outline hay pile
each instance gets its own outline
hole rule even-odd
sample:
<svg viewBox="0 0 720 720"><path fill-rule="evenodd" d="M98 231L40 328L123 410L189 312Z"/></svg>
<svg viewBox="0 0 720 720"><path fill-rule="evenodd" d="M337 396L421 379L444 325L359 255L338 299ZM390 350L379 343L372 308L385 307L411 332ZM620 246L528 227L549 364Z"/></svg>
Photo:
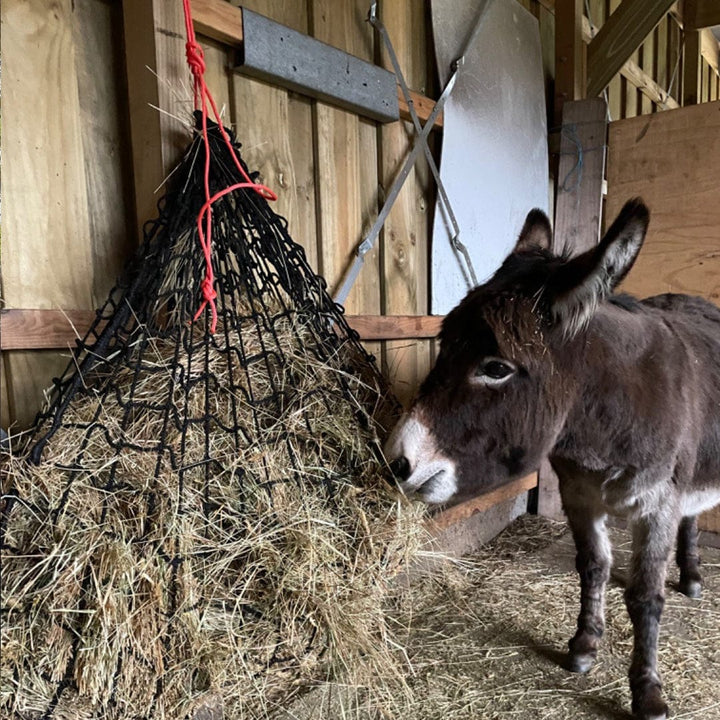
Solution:
<svg viewBox="0 0 720 720"><path fill-rule="evenodd" d="M248 359L268 345L267 328L221 329L208 344L188 331L141 343L119 366L103 365L63 414L63 429L51 438L37 467L10 456L3 464L3 496L13 495L5 521L2 557L2 663L0 669L0 716L23 718L191 718L198 708L217 707L232 720L261 717L288 701L294 691L317 679L331 679L387 696L402 686L405 669L385 613L388 584L424 542L423 509L399 497L387 483L371 415L384 405L383 389L362 373L352 345L339 343L334 354L322 359L308 353L304 339L309 331L293 313L285 313L273 323L273 335L283 338L284 362L259 361L248 373ZM244 417L241 427L230 433L228 417ZM282 401L264 404L262 398L279 396Z"/></svg>

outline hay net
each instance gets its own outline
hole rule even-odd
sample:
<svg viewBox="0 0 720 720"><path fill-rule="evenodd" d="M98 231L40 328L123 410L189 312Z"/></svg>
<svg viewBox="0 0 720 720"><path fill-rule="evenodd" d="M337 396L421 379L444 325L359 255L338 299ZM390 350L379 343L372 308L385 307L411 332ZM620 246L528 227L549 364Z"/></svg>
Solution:
<svg viewBox="0 0 720 720"><path fill-rule="evenodd" d="M3 460L3 650L0 715L24 717L190 717L197 704L219 694L228 717L252 717L322 666L326 661L351 667L355 659L372 666L386 635L381 607L384 583L411 551L412 538L399 520L401 502L385 483L375 418L395 410L372 360L326 291L325 281L310 270L303 249L289 238L286 222L251 188L229 193L213 205L213 256L218 322L216 334L209 333L207 310L198 322L190 322L200 304L205 261L197 239L196 218L203 201L204 146L197 136L174 175L180 182L159 204L159 218L145 226L145 241L123 280L111 292L37 420L24 451ZM215 125L210 129L212 194L241 180Z"/></svg>

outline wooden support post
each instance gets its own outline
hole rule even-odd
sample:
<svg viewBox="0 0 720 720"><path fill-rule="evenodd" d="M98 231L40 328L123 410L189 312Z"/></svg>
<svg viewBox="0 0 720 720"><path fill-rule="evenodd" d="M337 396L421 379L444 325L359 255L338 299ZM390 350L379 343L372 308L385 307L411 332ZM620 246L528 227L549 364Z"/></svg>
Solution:
<svg viewBox="0 0 720 720"><path fill-rule="evenodd" d="M682 14L685 30L696 30L713 26L720 25L720 2L717 0L683 0Z"/></svg>
<svg viewBox="0 0 720 720"><path fill-rule="evenodd" d="M181 3L162 0L122 0L125 37L129 112L135 197L135 208L139 238L142 238L142 224L157 215L156 205L158 198L155 193L177 162L189 139L189 127L192 122L193 99L190 75L185 58L185 29Z"/></svg>
<svg viewBox="0 0 720 720"><path fill-rule="evenodd" d="M601 98L589 98L584 100L564 103L554 234L554 252L570 249L573 254L578 254L596 245L599 241L601 225L602 195L606 152L607 110L605 101ZM545 461L539 470L538 514L557 519L564 519L558 486L558 480L549 463Z"/></svg>
<svg viewBox="0 0 720 720"><path fill-rule="evenodd" d="M582 38L583 26L583 0L557 0L555 6L555 95L553 121L553 125L559 125L562 115L562 109L564 102L580 99L585 96L584 47Z"/></svg>
<svg viewBox="0 0 720 720"><path fill-rule="evenodd" d="M682 93L682 106L698 104L700 100L701 82L701 36L699 31L694 30L684 32L683 72Z"/></svg>
<svg viewBox="0 0 720 720"><path fill-rule="evenodd" d="M605 24L588 46L587 55L587 95L592 97L600 93L628 59L639 47L669 10L674 0L629 0L622 3L610 16Z"/></svg>

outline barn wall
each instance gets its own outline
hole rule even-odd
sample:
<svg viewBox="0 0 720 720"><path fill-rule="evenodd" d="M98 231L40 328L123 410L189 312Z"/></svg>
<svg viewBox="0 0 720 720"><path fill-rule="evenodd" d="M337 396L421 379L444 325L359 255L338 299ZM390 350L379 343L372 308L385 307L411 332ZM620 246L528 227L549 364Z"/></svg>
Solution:
<svg viewBox="0 0 720 720"><path fill-rule="evenodd" d="M609 140L607 218L614 218L627 198L641 196L648 204L652 213L649 233L639 258L623 285L623 289L640 297L669 292L676 292L700 295L720 306L720 171L720 101L670 111L648 118L633 118L610 124ZM715 509L701 518L702 529L720 532L720 509Z"/></svg>

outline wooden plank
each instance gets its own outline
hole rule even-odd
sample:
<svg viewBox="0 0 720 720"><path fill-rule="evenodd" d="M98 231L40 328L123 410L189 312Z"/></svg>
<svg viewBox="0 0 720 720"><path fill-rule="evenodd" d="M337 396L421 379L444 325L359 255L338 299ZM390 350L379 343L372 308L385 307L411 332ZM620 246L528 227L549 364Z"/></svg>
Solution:
<svg viewBox="0 0 720 720"><path fill-rule="evenodd" d="M426 122L433 110L435 105L434 101L417 92L411 90L410 94L414 109L422 123ZM398 99L400 115L401 120L411 121L411 116L408 104L399 85L398 86ZM441 112L436 119L433 128L442 128L443 124L443 113Z"/></svg>
<svg viewBox="0 0 720 720"><path fill-rule="evenodd" d="M684 21L686 30L696 30L713 26L720 25L720 2L717 0L683 0L683 5L682 14Z"/></svg>
<svg viewBox="0 0 720 720"><path fill-rule="evenodd" d="M251 169L260 173L259 180L278 193L278 200L271 204L273 210L287 219L290 236L304 248L311 267L318 269L317 203L314 170L314 155L313 104L309 99L233 72L231 77L232 95L232 118L244 159ZM308 8L306 0L290 3L279 0L253 0L244 3L250 10L258 12L297 31L308 33Z"/></svg>
<svg viewBox="0 0 720 720"><path fill-rule="evenodd" d="M615 75L608 85L607 92L607 97L609 113L609 119L614 120L622 118L623 94L623 75ZM616 10L619 5L621 0L607 0L607 10L606 17Z"/></svg>
<svg viewBox="0 0 720 720"><path fill-rule="evenodd" d="M582 33L583 29L583 0L557 0L555 8L555 75L554 124L559 125L561 120L563 103L585 97L585 86Z"/></svg>
<svg viewBox="0 0 720 720"><path fill-rule="evenodd" d="M633 101L638 99L637 90L662 109L672 109L680 106L662 85L658 84L649 73L644 70L638 62L641 54L637 50L633 57L623 64L619 71L619 75L627 80L634 88L627 90L633 92ZM590 41L596 31L583 16L583 38L586 42ZM615 104L616 114L611 116L620 120L618 97L612 98ZM619 78L615 77L608 87L612 87L613 82L617 82ZM621 84L617 83L616 87L620 93ZM609 97L608 102L611 102Z"/></svg>
<svg viewBox="0 0 720 720"><path fill-rule="evenodd" d="M504 501L512 499L536 487L537 483L537 472L523 478L516 480L438 513L432 517L428 523L429 528L436 533L441 531L456 523L463 521L477 513L485 511Z"/></svg>
<svg viewBox="0 0 720 720"><path fill-rule="evenodd" d="M389 315L422 315L428 312L429 300L428 288L429 260L428 238L430 234L428 193L431 185L424 160L420 160L411 171L387 219L381 236L383 265L381 270L383 291L382 312ZM408 85L422 88L426 83L425 13L423 0L406 0L405 2L385 3L380 5L381 18L387 29ZM430 349L427 342L387 341L382 359L384 373L401 403L408 404L430 368ZM380 127L379 177L382 187L389 188L411 148L412 128L403 122ZM383 47L380 54L384 68L392 67Z"/></svg>
<svg viewBox="0 0 720 720"><path fill-rule="evenodd" d="M190 75L185 58L185 30L181 3L169 3L164 0L122 0L123 13L133 174L135 195L134 205L138 238L142 238L142 226L147 220L156 217L157 190L177 162L189 140L192 123L192 91Z"/></svg>
<svg viewBox="0 0 720 720"><path fill-rule="evenodd" d="M2 268L5 306L58 307L91 307L93 291L93 245L91 240L83 139L83 127L78 85L73 6L72 0L60 0L51 4L41 0L31 0L21 3L1 3L3 57L23 60L3 63L2 149ZM68 361L54 353L38 354L19 352L4 355L9 406L14 410L9 420L24 428L30 423L42 402L42 390Z"/></svg>
<svg viewBox="0 0 720 720"><path fill-rule="evenodd" d="M720 70L720 42L715 36L711 30L707 29L700 30L701 55L717 75ZM720 8L720 1L718 5Z"/></svg>
<svg viewBox="0 0 720 720"><path fill-rule="evenodd" d="M591 97L600 93L628 59L666 14L674 0L634 0L630 2L622 2L589 44L587 52L587 95Z"/></svg>
<svg viewBox="0 0 720 720"><path fill-rule="evenodd" d="M639 61L640 68L651 78L655 77L656 69L654 64L655 44L655 35L657 28L655 28L647 37L640 48ZM641 92L640 107L641 114L650 114L653 110L653 104L651 99L646 94Z"/></svg>
<svg viewBox="0 0 720 720"><path fill-rule="evenodd" d="M564 104L561 140L561 155L559 167L554 237L556 251L569 250L575 254L594 246L599 241L602 215L602 194L605 164L606 122L606 104L602 98L585 99ZM579 155L578 143L582 149Z"/></svg>
<svg viewBox="0 0 720 720"><path fill-rule="evenodd" d="M628 197L641 196L648 203L651 213L649 233L642 252L622 289L642 297L665 292L680 292L703 296L720 305L720 206L717 201L720 193L720 103L718 101L610 124L609 141L607 217L614 217ZM720 528L720 509L701 517L701 528Z"/></svg>
<svg viewBox="0 0 720 720"><path fill-rule="evenodd" d="M73 347L75 339L83 337L95 317L95 311L75 310L5 309L0 312L0 349L4 351L14 350L53 349ZM444 316L390 316L368 315L347 315L346 319L352 328L358 332L363 341L374 341L404 339L433 339L438 335Z"/></svg>
<svg viewBox="0 0 720 720"><path fill-rule="evenodd" d="M196 32L226 45L242 45L243 39L242 8L233 6L226 0L192 0L192 20ZM243 2L249 9L253 6L251 2Z"/></svg>

